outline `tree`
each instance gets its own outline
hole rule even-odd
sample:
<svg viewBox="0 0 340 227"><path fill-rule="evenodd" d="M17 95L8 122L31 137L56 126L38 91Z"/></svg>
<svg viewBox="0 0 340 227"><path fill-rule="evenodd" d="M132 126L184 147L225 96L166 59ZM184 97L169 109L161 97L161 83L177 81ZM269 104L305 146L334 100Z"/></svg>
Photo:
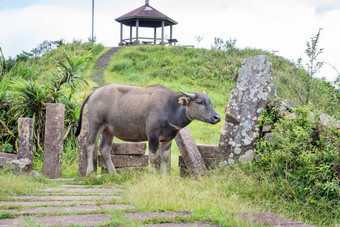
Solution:
<svg viewBox="0 0 340 227"><path fill-rule="evenodd" d="M195 36L195 38L197 42L197 48L199 48L199 45L202 40L204 37L199 35L200 36Z"/></svg>
<svg viewBox="0 0 340 227"><path fill-rule="evenodd" d="M325 63L321 61L317 61L317 57L321 54L323 53L323 48L318 48L320 35L322 28L319 28L319 30L317 34L313 37L312 37L310 41L307 41L306 46L307 44L307 50L306 48L305 52L308 58L308 63L306 64L307 68L307 71L309 75L308 81L306 81L307 88L306 103L307 104L308 104L311 90L314 76L324 64Z"/></svg>

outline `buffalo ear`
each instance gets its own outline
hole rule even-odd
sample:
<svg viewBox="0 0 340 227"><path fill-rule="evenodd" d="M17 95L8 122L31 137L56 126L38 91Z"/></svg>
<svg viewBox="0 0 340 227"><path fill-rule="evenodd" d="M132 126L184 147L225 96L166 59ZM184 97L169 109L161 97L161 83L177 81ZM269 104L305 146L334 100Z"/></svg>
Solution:
<svg viewBox="0 0 340 227"><path fill-rule="evenodd" d="M177 99L177 102L182 105L184 106L188 106L190 101L189 98L185 97L181 97Z"/></svg>

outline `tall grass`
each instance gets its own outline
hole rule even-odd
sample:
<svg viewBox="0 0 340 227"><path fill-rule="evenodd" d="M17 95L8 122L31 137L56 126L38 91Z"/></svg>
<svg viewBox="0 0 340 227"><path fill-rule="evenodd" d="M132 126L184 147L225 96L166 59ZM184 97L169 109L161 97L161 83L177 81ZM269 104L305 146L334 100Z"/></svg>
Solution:
<svg viewBox="0 0 340 227"><path fill-rule="evenodd" d="M29 195L36 192L41 189L45 187L48 183L46 179L43 177L37 176L37 177L22 175L16 175L11 172L13 171L8 171L1 169L0 170L0 200L3 200L13 195Z"/></svg>

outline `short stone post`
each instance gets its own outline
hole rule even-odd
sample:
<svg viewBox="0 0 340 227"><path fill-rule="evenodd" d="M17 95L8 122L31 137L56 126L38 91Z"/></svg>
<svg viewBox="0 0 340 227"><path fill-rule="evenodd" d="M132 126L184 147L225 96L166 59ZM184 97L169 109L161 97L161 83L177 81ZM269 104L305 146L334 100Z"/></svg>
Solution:
<svg viewBox="0 0 340 227"><path fill-rule="evenodd" d="M253 160L255 154L253 148L260 130L257 126L259 123L261 114L271 100L275 98L276 92L276 85L272 71L272 64L268 56L260 56L244 59L238 77L237 83L230 96L228 106L226 109L224 124L221 130L218 155L220 160L219 164L225 163L228 164L232 164L237 161L244 162Z"/></svg>
<svg viewBox="0 0 340 227"><path fill-rule="evenodd" d="M200 175L208 175L208 171L201 155L194 140L188 127L185 127L179 131L175 139L176 142L182 156L185 164L190 174L191 175L195 176Z"/></svg>
<svg viewBox="0 0 340 227"><path fill-rule="evenodd" d="M44 175L50 178L61 178L62 162L63 143L64 127L64 120L65 108L64 104L58 103L46 103L46 114L45 135L44 152L43 167L43 171L42 171Z"/></svg>
<svg viewBox="0 0 340 227"><path fill-rule="evenodd" d="M30 163L27 168L26 171L31 171L33 167L33 119L31 118L19 118L18 121L18 155L17 159L21 159L26 158L30 161Z"/></svg>
<svg viewBox="0 0 340 227"><path fill-rule="evenodd" d="M86 176L87 164L87 156L88 136L88 106L87 103L84 107L82 117L82 123L80 133L78 137L79 145L78 169L78 175L83 177ZM97 146L96 148L93 157L94 170L96 173L97 169L97 163L98 155Z"/></svg>

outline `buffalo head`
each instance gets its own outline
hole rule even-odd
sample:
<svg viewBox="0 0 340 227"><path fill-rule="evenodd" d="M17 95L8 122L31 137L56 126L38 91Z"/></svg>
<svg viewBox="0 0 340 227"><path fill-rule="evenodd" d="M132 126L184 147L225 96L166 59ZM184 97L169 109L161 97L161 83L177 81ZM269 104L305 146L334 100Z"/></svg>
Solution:
<svg viewBox="0 0 340 227"><path fill-rule="evenodd" d="M184 92L180 92L185 96L180 98L179 97L178 102L184 106L186 106L186 112L187 116L191 121L195 119L201 121L213 124L220 122L221 118L219 114L217 114L211 106L211 101L205 92L203 93L194 93L192 94Z"/></svg>

